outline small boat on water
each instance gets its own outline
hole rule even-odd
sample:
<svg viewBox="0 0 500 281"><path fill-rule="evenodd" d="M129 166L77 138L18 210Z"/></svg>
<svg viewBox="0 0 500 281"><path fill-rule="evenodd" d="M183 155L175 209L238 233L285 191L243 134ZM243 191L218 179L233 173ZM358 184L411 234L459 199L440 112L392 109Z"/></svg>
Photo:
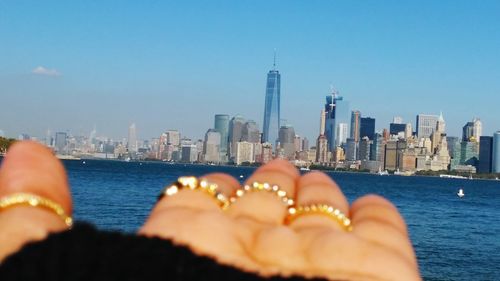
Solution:
<svg viewBox="0 0 500 281"><path fill-rule="evenodd" d="M380 167L378 173L379 176L388 176L389 174L390 173L386 170L382 171Z"/></svg>
<svg viewBox="0 0 500 281"><path fill-rule="evenodd" d="M444 174L440 174L440 177L443 178L458 179L467 179L466 177L462 176L452 175Z"/></svg>
<svg viewBox="0 0 500 281"><path fill-rule="evenodd" d="M308 167L302 167L301 166L300 171L310 171L310 168Z"/></svg>
<svg viewBox="0 0 500 281"><path fill-rule="evenodd" d="M465 194L462 188L461 188L457 194L457 195L459 198L463 198L465 195Z"/></svg>

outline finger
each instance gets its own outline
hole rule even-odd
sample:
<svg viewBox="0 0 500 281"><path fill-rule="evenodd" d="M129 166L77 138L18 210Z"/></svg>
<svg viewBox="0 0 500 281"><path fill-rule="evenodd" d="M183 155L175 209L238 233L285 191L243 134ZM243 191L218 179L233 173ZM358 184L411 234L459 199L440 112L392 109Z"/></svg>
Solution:
<svg viewBox="0 0 500 281"><path fill-rule="evenodd" d="M288 206L275 192L265 191L251 191L240 197L237 200L228 210L229 215L234 218L239 218L246 217L265 224L282 224L286 215ZM262 183L267 183L272 186L276 185L282 190L286 192L286 196L293 199L295 194L295 184L300 175L297 169L287 161L281 160L274 160L256 170L254 174L245 182L245 185L251 185L255 182Z"/></svg>
<svg viewBox="0 0 500 281"><path fill-rule="evenodd" d="M369 195L361 198L354 202L351 210L354 229L353 233L358 236L366 240L386 247L403 256L416 267L416 257L407 232L406 224L394 205L387 200L379 196L373 195Z"/></svg>
<svg viewBox="0 0 500 281"><path fill-rule="evenodd" d="M221 263L230 264L254 270L258 268L248 257L244 249L236 237L234 222L220 208L217 202L208 193L191 190L182 190L173 196L163 198L157 203L143 227L139 230L139 234L152 237L159 237L171 240L178 244L189 246L194 252L200 255L209 255ZM228 175L220 173L214 173L199 178L218 185L218 190L226 196L231 196L239 185L238 181Z"/></svg>
<svg viewBox="0 0 500 281"><path fill-rule="evenodd" d="M4 159L0 171L0 198L17 193L29 193L43 197L55 202L63 208L67 214L71 215L71 198L64 169L60 161L54 157L50 150L43 146L34 142L18 142L11 147ZM44 239L49 232L65 230L67 227L62 219L53 212L45 209L26 206L15 206L0 211L0 260L7 254L15 251L28 241Z"/></svg>
<svg viewBox="0 0 500 281"><path fill-rule="evenodd" d="M302 176L298 181L297 187L296 204L298 206L308 206L316 204L324 204L340 210L343 214L348 215L349 213L349 205L346 198L336 183L327 175L321 172L311 172ZM291 227L297 230L305 228L315 227L330 227L338 229L344 229L344 227L338 222L328 216L313 213L297 217L291 224Z"/></svg>

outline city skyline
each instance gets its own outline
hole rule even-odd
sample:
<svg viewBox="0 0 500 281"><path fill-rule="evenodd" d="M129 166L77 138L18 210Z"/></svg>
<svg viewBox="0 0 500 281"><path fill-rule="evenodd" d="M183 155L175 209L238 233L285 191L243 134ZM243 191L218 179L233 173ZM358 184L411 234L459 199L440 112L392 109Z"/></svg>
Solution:
<svg viewBox="0 0 500 281"><path fill-rule="evenodd" d="M278 50L281 79L281 116L294 126L296 131L310 139L316 139L318 105L323 102L331 83L351 104L351 108L377 119L377 131L396 115L413 124L416 114L437 114L442 110L449 121L448 133L459 137L464 123L478 116L484 122L484 134L491 135L500 128L500 117L496 112L496 105L500 103L500 58L496 53L500 46L500 37L494 27L499 25L500 4L496 0L477 3L457 1L398 3L391 5L339 3L308 3L292 2L287 5L256 1L249 5L227 1L217 7L200 1L200 9L189 9L189 4L179 3L121 4L118 10L113 3L31 3L15 2L2 5L0 11L0 61L0 96L3 106L0 112L0 129L13 138L23 133L42 136L47 129L86 134L97 124L97 131L119 140L128 133L123 128L134 122L138 125L138 137L149 138L171 128L179 128L192 138L200 138L213 121L197 116L211 116L216 113L241 114L263 126L265 74L272 65L273 48Z"/></svg>

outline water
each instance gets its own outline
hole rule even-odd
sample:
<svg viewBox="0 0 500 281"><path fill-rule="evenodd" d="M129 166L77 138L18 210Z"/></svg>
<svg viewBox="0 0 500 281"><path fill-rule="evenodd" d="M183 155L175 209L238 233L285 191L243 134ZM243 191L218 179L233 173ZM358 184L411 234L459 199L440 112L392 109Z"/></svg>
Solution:
<svg viewBox="0 0 500 281"><path fill-rule="evenodd" d="M360 196L371 193L378 193L394 202L405 218L417 253L421 272L425 280L500 280L500 182L494 181L445 179L426 177L400 177L394 176L384 177L364 174L332 173L331 175L342 188L350 202ZM246 178L253 172L253 168L222 167L190 165L170 165L163 163L149 163L102 161L86 160L84 165L82 161L65 161L73 194L76 219L89 221L104 229L112 229L130 232L136 231L147 217L158 193L164 186L182 175L200 175L217 171L226 172L237 178L242 175ZM460 199L455 195L459 188L463 188L466 194L465 198Z"/></svg>

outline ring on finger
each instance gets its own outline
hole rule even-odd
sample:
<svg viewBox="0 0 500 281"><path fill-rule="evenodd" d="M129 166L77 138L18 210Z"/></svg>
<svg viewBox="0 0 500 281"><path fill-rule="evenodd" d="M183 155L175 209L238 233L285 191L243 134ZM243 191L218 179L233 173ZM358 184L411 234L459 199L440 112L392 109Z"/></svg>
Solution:
<svg viewBox="0 0 500 281"><path fill-rule="evenodd" d="M247 184L243 186L243 188L236 191L236 197L231 197L230 202L231 204L236 202L240 198L246 194L250 192L255 192L259 191L268 192L275 194L280 200L282 202L288 206L293 206L295 202L292 198L290 198L286 191L282 189L277 185L272 185L266 182L258 182L256 181L251 184Z"/></svg>
<svg viewBox="0 0 500 281"><path fill-rule="evenodd" d="M288 211L287 223L290 224L298 218L307 215L323 215L328 217L332 219L338 223L345 231L350 232L352 231L352 223L350 219L338 209L326 204L311 204L311 205L292 207L289 208Z"/></svg>
<svg viewBox="0 0 500 281"><path fill-rule="evenodd" d="M204 192L209 195L216 200L221 209L225 210L229 207L230 203L229 199L222 193L218 191L218 185L214 183L209 182L205 179L199 179L193 176L187 176L185 177L179 177L176 182L166 186L162 191L158 197L158 201L166 196L170 197L178 193L180 190L185 189L196 191Z"/></svg>

